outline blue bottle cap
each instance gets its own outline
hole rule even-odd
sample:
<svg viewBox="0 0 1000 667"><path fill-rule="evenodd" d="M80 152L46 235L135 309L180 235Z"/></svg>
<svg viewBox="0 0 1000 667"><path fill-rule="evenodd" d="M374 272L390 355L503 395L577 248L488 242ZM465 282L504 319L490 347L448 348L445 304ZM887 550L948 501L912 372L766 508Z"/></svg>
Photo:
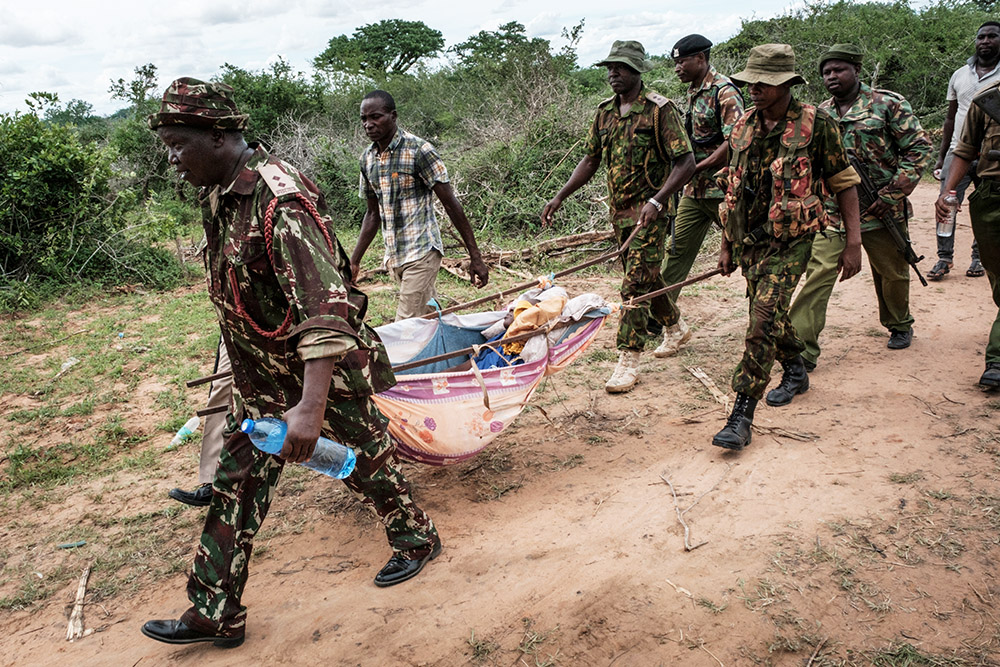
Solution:
<svg viewBox="0 0 1000 667"><path fill-rule="evenodd" d="M243 420L241 424L240 430L244 433L248 434L254 431L255 423L253 419L248 418Z"/></svg>

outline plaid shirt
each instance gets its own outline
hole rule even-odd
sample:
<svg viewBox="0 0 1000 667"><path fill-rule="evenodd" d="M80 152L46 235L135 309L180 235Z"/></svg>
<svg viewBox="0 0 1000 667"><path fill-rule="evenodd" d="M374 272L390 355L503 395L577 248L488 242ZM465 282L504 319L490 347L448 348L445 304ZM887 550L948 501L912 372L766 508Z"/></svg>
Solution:
<svg viewBox="0 0 1000 667"><path fill-rule="evenodd" d="M364 199L374 196L378 199L382 233L386 251L384 262L390 268L395 268L420 259L434 248L443 254L443 244L433 205L433 185L449 181L446 167L432 144L410 133L398 130L385 152L379 153L377 144L373 143L361 154L360 163L359 196Z"/></svg>

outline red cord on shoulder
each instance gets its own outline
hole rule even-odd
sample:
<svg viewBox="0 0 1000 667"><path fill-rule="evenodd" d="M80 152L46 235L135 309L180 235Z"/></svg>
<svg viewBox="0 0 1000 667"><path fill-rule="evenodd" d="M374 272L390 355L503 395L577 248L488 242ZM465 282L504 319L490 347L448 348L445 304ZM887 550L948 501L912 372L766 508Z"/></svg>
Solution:
<svg viewBox="0 0 1000 667"><path fill-rule="evenodd" d="M291 326L293 313L291 303L281 325L275 331L266 331L255 322L247 312L243 304L235 278L235 273L232 267L229 267L229 279L233 289L234 299L237 314L248 322L257 333L267 339L272 340L285 335ZM274 266L273 245L273 216L278 202L277 198L273 198L266 208L264 220L264 234L267 253L273 270ZM334 253L334 246L331 236L322 221L322 217L311 200L300 192L295 192L295 196L302 205L311 215L326 240L330 252Z"/></svg>

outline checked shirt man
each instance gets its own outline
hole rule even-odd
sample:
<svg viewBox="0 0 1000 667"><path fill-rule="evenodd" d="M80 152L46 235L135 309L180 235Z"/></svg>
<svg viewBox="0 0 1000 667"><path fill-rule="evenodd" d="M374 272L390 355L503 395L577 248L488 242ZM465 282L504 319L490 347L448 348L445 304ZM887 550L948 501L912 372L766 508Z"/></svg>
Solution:
<svg viewBox="0 0 1000 667"><path fill-rule="evenodd" d="M471 226L449 182L448 172L436 149L428 142L397 127L396 103L389 93L376 89L365 96L361 105L361 122L372 143L360 157L359 195L368 202L360 235L351 257L352 274L357 278L361 259L380 228L385 246L384 263L401 286L395 320L421 316L433 310L427 303L436 296L435 283L444 248L434 209L434 195L438 197L468 251L470 282L480 289L488 283L488 270L481 257Z"/></svg>

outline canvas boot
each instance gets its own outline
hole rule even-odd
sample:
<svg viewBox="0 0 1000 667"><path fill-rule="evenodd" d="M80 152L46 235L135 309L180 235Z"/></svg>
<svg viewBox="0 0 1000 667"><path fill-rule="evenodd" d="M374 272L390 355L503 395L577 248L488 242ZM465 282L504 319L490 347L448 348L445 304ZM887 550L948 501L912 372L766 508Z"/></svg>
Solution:
<svg viewBox="0 0 1000 667"><path fill-rule="evenodd" d="M608 393L621 393L629 391L633 388L636 383L639 370L639 362L641 351L635 350L621 350L618 363L611 377L607 382L605 388Z"/></svg>
<svg viewBox="0 0 1000 667"><path fill-rule="evenodd" d="M801 355L789 360L782 362L783 372L782 378L778 387L767 393L766 401L769 406L781 406L789 404L795 396L806 392L809 387L809 380L807 371Z"/></svg>
<svg viewBox="0 0 1000 667"><path fill-rule="evenodd" d="M663 339L660 345L654 350L654 356L658 358L665 358L673 356L677 354L681 346L690 339L692 335L691 330L681 317L677 323L665 329Z"/></svg>
<svg viewBox="0 0 1000 667"><path fill-rule="evenodd" d="M724 428L714 436L712 441L713 445L737 451L742 449L750 443L752 435L751 428L757 401L746 394L738 393L733 409Z"/></svg>

